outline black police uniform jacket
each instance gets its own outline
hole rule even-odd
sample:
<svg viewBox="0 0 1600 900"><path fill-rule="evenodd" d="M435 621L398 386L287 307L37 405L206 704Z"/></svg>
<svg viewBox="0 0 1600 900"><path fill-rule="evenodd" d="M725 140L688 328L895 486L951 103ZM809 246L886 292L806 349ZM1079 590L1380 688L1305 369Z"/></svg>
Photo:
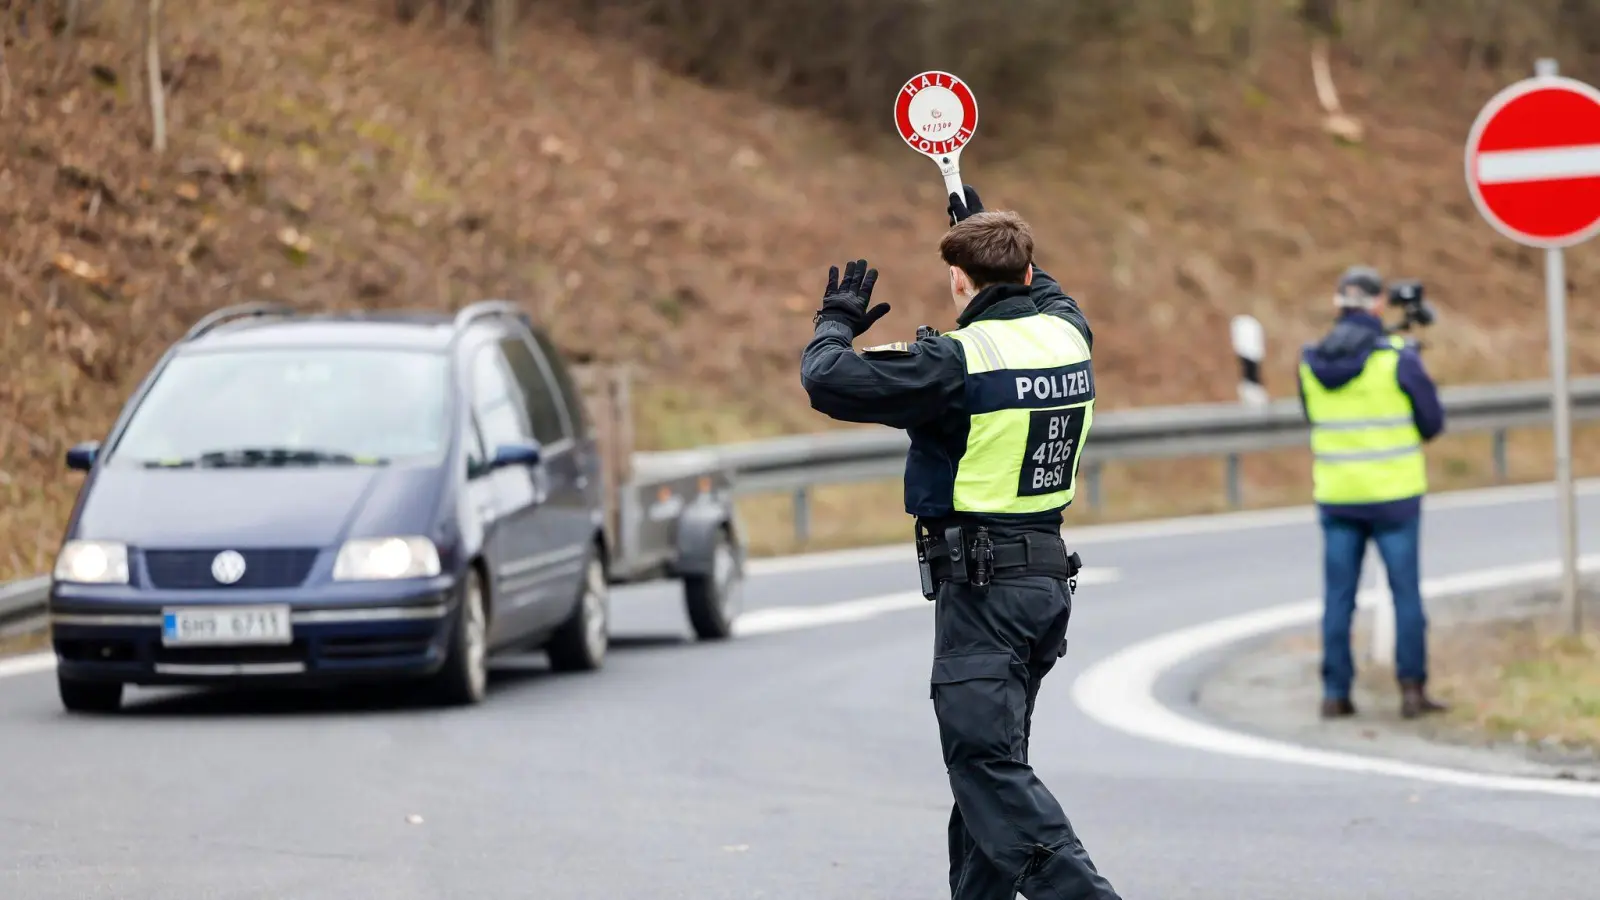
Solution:
<svg viewBox="0 0 1600 900"><path fill-rule="evenodd" d="M801 379L813 409L841 421L880 424L907 430L910 440L904 484L906 513L924 520L930 528L939 528L953 517L953 495L956 464L965 452L970 419L965 407L966 364L963 345L947 335L924 339L890 351L861 355L853 351L851 329L842 323L824 319L802 354ZM1032 285L994 284L977 294L958 317L958 328L986 319L1016 319L1043 313L1064 319L1080 331L1092 351L1092 332L1081 310L1052 277L1034 266ZM1058 532L1063 520L1059 511L1018 516L961 516L961 521L991 526L1006 531Z"/></svg>

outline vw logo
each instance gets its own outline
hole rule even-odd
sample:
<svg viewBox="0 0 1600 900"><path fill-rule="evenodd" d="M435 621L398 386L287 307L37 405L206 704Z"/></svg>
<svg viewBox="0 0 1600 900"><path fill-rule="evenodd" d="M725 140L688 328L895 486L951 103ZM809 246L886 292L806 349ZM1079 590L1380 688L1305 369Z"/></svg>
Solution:
<svg viewBox="0 0 1600 900"><path fill-rule="evenodd" d="M244 558L240 553L232 550L224 550L213 559L211 566L211 572L215 580L222 584L233 584L239 581L245 573L246 565Z"/></svg>

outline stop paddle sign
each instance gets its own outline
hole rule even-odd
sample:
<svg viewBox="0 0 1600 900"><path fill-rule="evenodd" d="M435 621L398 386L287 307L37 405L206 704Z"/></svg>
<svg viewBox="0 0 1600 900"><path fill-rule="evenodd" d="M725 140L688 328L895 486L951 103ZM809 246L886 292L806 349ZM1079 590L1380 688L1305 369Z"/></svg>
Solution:
<svg viewBox="0 0 1600 900"><path fill-rule="evenodd" d="M894 109L895 122L901 137L910 147L938 163L948 193L963 194L958 162L961 152L975 132L978 119L978 108L971 89L958 77L942 71L928 71L911 78L898 93Z"/></svg>

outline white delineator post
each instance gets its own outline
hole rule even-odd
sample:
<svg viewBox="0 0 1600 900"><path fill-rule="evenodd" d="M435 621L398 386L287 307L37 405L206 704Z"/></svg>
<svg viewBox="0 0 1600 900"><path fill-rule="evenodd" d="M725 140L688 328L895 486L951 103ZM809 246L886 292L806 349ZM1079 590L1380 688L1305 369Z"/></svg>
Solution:
<svg viewBox="0 0 1600 900"><path fill-rule="evenodd" d="M1573 634L1582 631L1582 610L1578 594L1577 525L1571 457L1571 408L1567 353L1565 249L1600 235L1600 89L1560 75L1554 59L1541 59L1536 63L1535 76L1505 88L1485 105L1469 133L1465 156L1467 186L1480 213L1499 232L1521 245L1544 249L1552 392L1553 433L1562 565L1561 590Z"/></svg>

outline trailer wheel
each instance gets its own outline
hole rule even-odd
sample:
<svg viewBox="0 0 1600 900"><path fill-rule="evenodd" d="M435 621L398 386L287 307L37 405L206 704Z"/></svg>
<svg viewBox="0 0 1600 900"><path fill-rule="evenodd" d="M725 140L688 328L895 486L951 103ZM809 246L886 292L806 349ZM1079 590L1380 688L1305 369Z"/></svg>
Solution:
<svg viewBox="0 0 1600 900"><path fill-rule="evenodd" d="M683 578L687 611L695 634L702 640L722 640L731 636L734 622L742 610L743 598L743 566L727 528L719 528L713 548L711 572L705 575L687 575Z"/></svg>

